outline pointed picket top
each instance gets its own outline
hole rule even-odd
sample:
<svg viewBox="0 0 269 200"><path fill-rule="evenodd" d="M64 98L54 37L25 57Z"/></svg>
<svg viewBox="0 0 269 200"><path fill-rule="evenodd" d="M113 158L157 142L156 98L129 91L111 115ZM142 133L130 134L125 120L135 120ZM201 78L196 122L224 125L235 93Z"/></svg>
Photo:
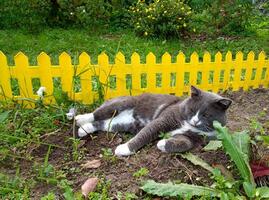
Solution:
<svg viewBox="0 0 269 200"><path fill-rule="evenodd" d="M146 63L149 64L155 64L156 63L156 59L155 55L151 52L147 54L149 55L146 56Z"/></svg>
<svg viewBox="0 0 269 200"><path fill-rule="evenodd" d="M98 64L103 65L108 65L109 63L109 59L108 55L104 52L102 52L102 53L98 55Z"/></svg>
<svg viewBox="0 0 269 200"><path fill-rule="evenodd" d="M226 62L227 60L231 61L232 59L232 52L231 51L227 51L226 55L225 56Z"/></svg>
<svg viewBox="0 0 269 200"><path fill-rule="evenodd" d="M185 58L186 60L185 55L182 51L181 51L180 51L177 56L177 63L185 63Z"/></svg>
<svg viewBox="0 0 269 200"><path fill-rule="evenodd" d="M209 52L207 51L205 51L203 57L203 62L207 63L211 62L211 56Z"/></svg>
<svg viewBox="0 0 269 200"><path fill-rule="evenodd" d="M236 60L238 60L242 61L243 59L243 55L242 51L238 51L236 54Z"/></svg>
<svg viewBox="0 0 269 200"><path fill-rule="evenodd" d="M62 53L61 53L59 57L59 61L60 65L71 65L71 57L68 53L64 52Z"/></svg>
<svg viewBox="0 0 269 200"><path fill-rule="evenodd" d="M7 58L5 54L1 51L0 52L0 63L4 64L2 65L7 65ZM0 66L1 66L1 65L0 64Z"/></svg>
<svg viewBox="0 0 269 200"><path fill-rule="evenodd" d="M255 56L255 53L252 51L250 51L247 56L247 60L254 60Z"/></svg>
<svg viewBox="0 0 269 200"><path fill-rule="evenodd" d="M86 52L82 52L79 56L79 62L80 66L84 67L85 65L89 65L91 61L90 57Z"/></svg>
<svg viewBox="0 0 269 200"><path fill-rule="evenodd" d="M197 52L193 52L191 55L190 59L191 63L198 63L199 61L199 57Z"/></svg>
<svg viewBox="0 0 269 200"><path fill-rule="evenodd" d="M171 55L167 52L165 52L162 56L162 64L170 64L171 62Z"/></svg>
<svg viewBox="0 0 269 200"><path fill-rule="evenodd" d="M125 63L125 57L123 53L122 52L118 52L116 55L115 60L115 64L120 65L126 64Z"/></svg>
<svg viewBox="0 0 269 200"><path fill-rule="evenodd" d="M41 52L37 57L38 66L39 65L46 64L50 64L51 61L49 56L44 52Z"/></svg>
<svg viewBox="0 0 269 200"><path fill-rule="evenodd" d="M136 52L134 52L131 57L131 63L134 64L140 64L140 55Z"/></svg>
<svg viewBox="0 0 269 200"><path fill-rule="evenodd" d="M265 60L266 56L266 53L263 51L261 51L258 56L258 59L261 60Z"/></svg>
<svg viewBox="0 0 269 200"><path fill-rule="evenodd" d="M215 61L221 62L222 60L222 54L219 50L215 55Z"/></svg>
<svg viewBox="0 0 269 200"><path fill-rule="evenodd" d="M28 65L28 57L22 52L18 52L14 57L15 65L26 65L24 64Z"/></svg>

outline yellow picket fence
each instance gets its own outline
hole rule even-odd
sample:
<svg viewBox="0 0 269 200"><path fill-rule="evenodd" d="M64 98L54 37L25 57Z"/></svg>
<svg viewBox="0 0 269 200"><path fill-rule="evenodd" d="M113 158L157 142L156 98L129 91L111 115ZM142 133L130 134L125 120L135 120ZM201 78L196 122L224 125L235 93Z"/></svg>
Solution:
<svg viewBox="0 0 269 200"><path fill-rule="evenodd" d="M46 103L54 103L53 91L55 86L53 79L57 77L61 84L62 90L68 93L69 97L85 104L92 104L98 97L97 84L101 82L105 99L111 98L124 95L137 95L146 92L168 94L174 94L180 96L189 92L189 85L195 85L202 89L216 92L229 89L235 90L263 87L267 88L269 85L269 62L264 52L260 52L257 56L252 52L248 53L245 60L242 52L238 52L233 60L231 51L224 55L218 53L213 57L207 52L204 53L203 58L199 60L199 55L195 52L190 56L190 62L186 62L185 56L181 51L177 56L175 62L172 62L170 54L166 53L162 56L161 63L156 63L156 58L153 53L149 53L146 57L146 63L140 63L140 56L136 53L132 54L130 63L126 63L125 57L122 53L118 53L115 57L114 63L109 63L109 57L104 53L98 55L98 64L92 64L89 54L83 53L79 56L79 61L77 65L72 64L71 56L64 52L59 57L59 65L52 65L50 58L47 54L42 52L37 58L37 66L29 66L28 57L20 52L14 57L15 66L8 66L7 57L0 51L0 99L37 99L38 97L33 89L33 79L40 79L40 85L46 87L46 95L44 99ZM14 86L12 86L12 81L16 80L18 84L18 94L14 94ZM75 92L74 84L78 84L79 89Z"/></svg>

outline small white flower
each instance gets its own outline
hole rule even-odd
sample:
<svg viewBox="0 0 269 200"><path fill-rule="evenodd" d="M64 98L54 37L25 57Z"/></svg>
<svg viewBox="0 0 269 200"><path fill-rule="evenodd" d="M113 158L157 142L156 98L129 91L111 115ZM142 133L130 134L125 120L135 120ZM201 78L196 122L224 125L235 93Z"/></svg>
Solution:
<svg viewBox="0 0 269 200"><path fill-rule="evenodd" d="M42 86L38 89L37 94L42 100L44 96L44 92L46 91L46 88Z"/></svg>
<svg viewBox="0 0 269 200"><path fill-rule="evenodd" d="M66 113L67 118L68 120L72 120L74 118L76 113L76 109L74 108L70 108L68 113Z"/></svg>
<svg viewBox="0 0 269 200"><path fill-rule="evenodd" d="M82 12L85 13L86 11L84 8Z"/></svg>
<svg viewBox="0 0 269 200"><path fill-rule="evenodd" d="M72 12L70 12L70 15L74 15L74 13Z"/></svg>

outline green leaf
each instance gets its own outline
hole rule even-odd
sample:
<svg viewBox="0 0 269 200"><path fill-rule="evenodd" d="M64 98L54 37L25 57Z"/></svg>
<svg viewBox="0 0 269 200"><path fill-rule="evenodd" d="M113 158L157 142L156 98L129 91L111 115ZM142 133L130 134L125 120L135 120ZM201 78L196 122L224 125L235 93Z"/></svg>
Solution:
<svg viewBox="0 0 269 200"><path fill-rule="evenodd" d="M214 150L214 151L220 148L221 146L222 148L222 142L218 140L212 140L202 149L205 151L210 151Z"/></svg>
<svg viewBox="0 0 269 200"><path fill-rule="evenodd" d="M213 172L214 168L212 167L207 163L203 160L197 156L191 153L186 153L184 154L180 154L182 157L188 160L194 164L194 165L198 165L211 172Z"/></svg>
<svg viewBox="0 0 269 200"><path fill-rule="evenodd" d="M260 196L258 197L269 199L269 187L258 187L260 188L256 188L256 196Z"/></svg>
<svg viewBox="0 0 269 200"><path fill-rule="evenodd" d="M245 193L246 191L247 196L252 198L253 197L255 196L255 185L252 184L248 182L243 182L243 186Z"/></svg>
<svg viewBox="0 0 269 200"><path fill-rule="evenodd" d="M240 132L236 132L232 134L232 138L234 142L235 142L237 146L241 151L244 155L244 157L249 163L249 158L250 142L250 137L248 133L248 131L244 131Z"/></svg>
<svg viewBox="0 0 269 200"><path fill-rule="evenodd" d="M269 145L269 136L267 135L261 135L263 136L259 135L255 137L256 139L264 142L264 144L265 144Z"/></svg>
<svg viewBox="0 0 269 200"><path fill-rule="evenodd" d="M254 184L254 180L249 164L245 157L243 152L241 150L237 145L237 144L233 139L233 138L228 132L227 128L223 127L222 127L220 123L215 121L214 124L215 129L217 130L217 134L218 138L222 141L223 146L226 152L227 153L228 153L232 160L235 164L242 178L247 182Z"/></svg>
<svg viewBox="0 0 269 200"><path fill-rule="evenodd" d="M8 116L11 111L6 111L0 114L0 123L3 123L6 119L7 121Z"/></svg>
<svg viewBox="0 0 269 200"><path fill-rule="evenodd" d="M220 196L222 192L216 189L208 187L194 185L186 184L174 184L170 182L168 183L157 183L152 180L148 180L141 188L141 189L150 194L161 196L167 196L171 197L184 196L188 195L189 197L196 196L208 196L212 197L216 196Z"/></svg>

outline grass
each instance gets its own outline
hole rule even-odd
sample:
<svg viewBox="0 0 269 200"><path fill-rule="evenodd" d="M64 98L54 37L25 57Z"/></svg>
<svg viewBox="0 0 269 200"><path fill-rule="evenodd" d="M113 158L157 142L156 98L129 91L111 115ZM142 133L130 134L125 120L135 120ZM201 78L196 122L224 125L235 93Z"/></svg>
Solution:
<svg viewBox="0 0 269 200"><path fill-rule="evenodd" d="M66 51L74 58L80 53L84 51L90 54L94 63L97 63L97 55L104 51L110 56L111 60L118 50L124 53L128 62L132 53L136 51L141 55L142 61L145 61L145 55L150 52L153 52L157 57L157 61L160 61L160 57L164 52L168 52L172 55L174 60L178 52L182 51L189 57L193 51L197 51L200 56L206 50L213 54L219 51L222 52L226 52L230 49L234 54L238 51L242 51L246 53L252 50L257 53L263 50L269 54L269 30L260 30L255 34L248 36L232 38L227 38L221 37L213 39L202 40L196 39L174 39L168 40L152 38L142 38L138 37L130 30L115 31L105 30L96 30L90 31L78 29L71 29L67 30L63 29L44 29L43 31L37 34L32 34L24 32L20 30L0 30L0 50L4 52L8 57L9 63L13 63L13 56L15 56L18 51L23 51L29 58L31 64L36 63L36 56L43 51L50 55L53 63L58 63L58 57L61 52Z"/></svg>

